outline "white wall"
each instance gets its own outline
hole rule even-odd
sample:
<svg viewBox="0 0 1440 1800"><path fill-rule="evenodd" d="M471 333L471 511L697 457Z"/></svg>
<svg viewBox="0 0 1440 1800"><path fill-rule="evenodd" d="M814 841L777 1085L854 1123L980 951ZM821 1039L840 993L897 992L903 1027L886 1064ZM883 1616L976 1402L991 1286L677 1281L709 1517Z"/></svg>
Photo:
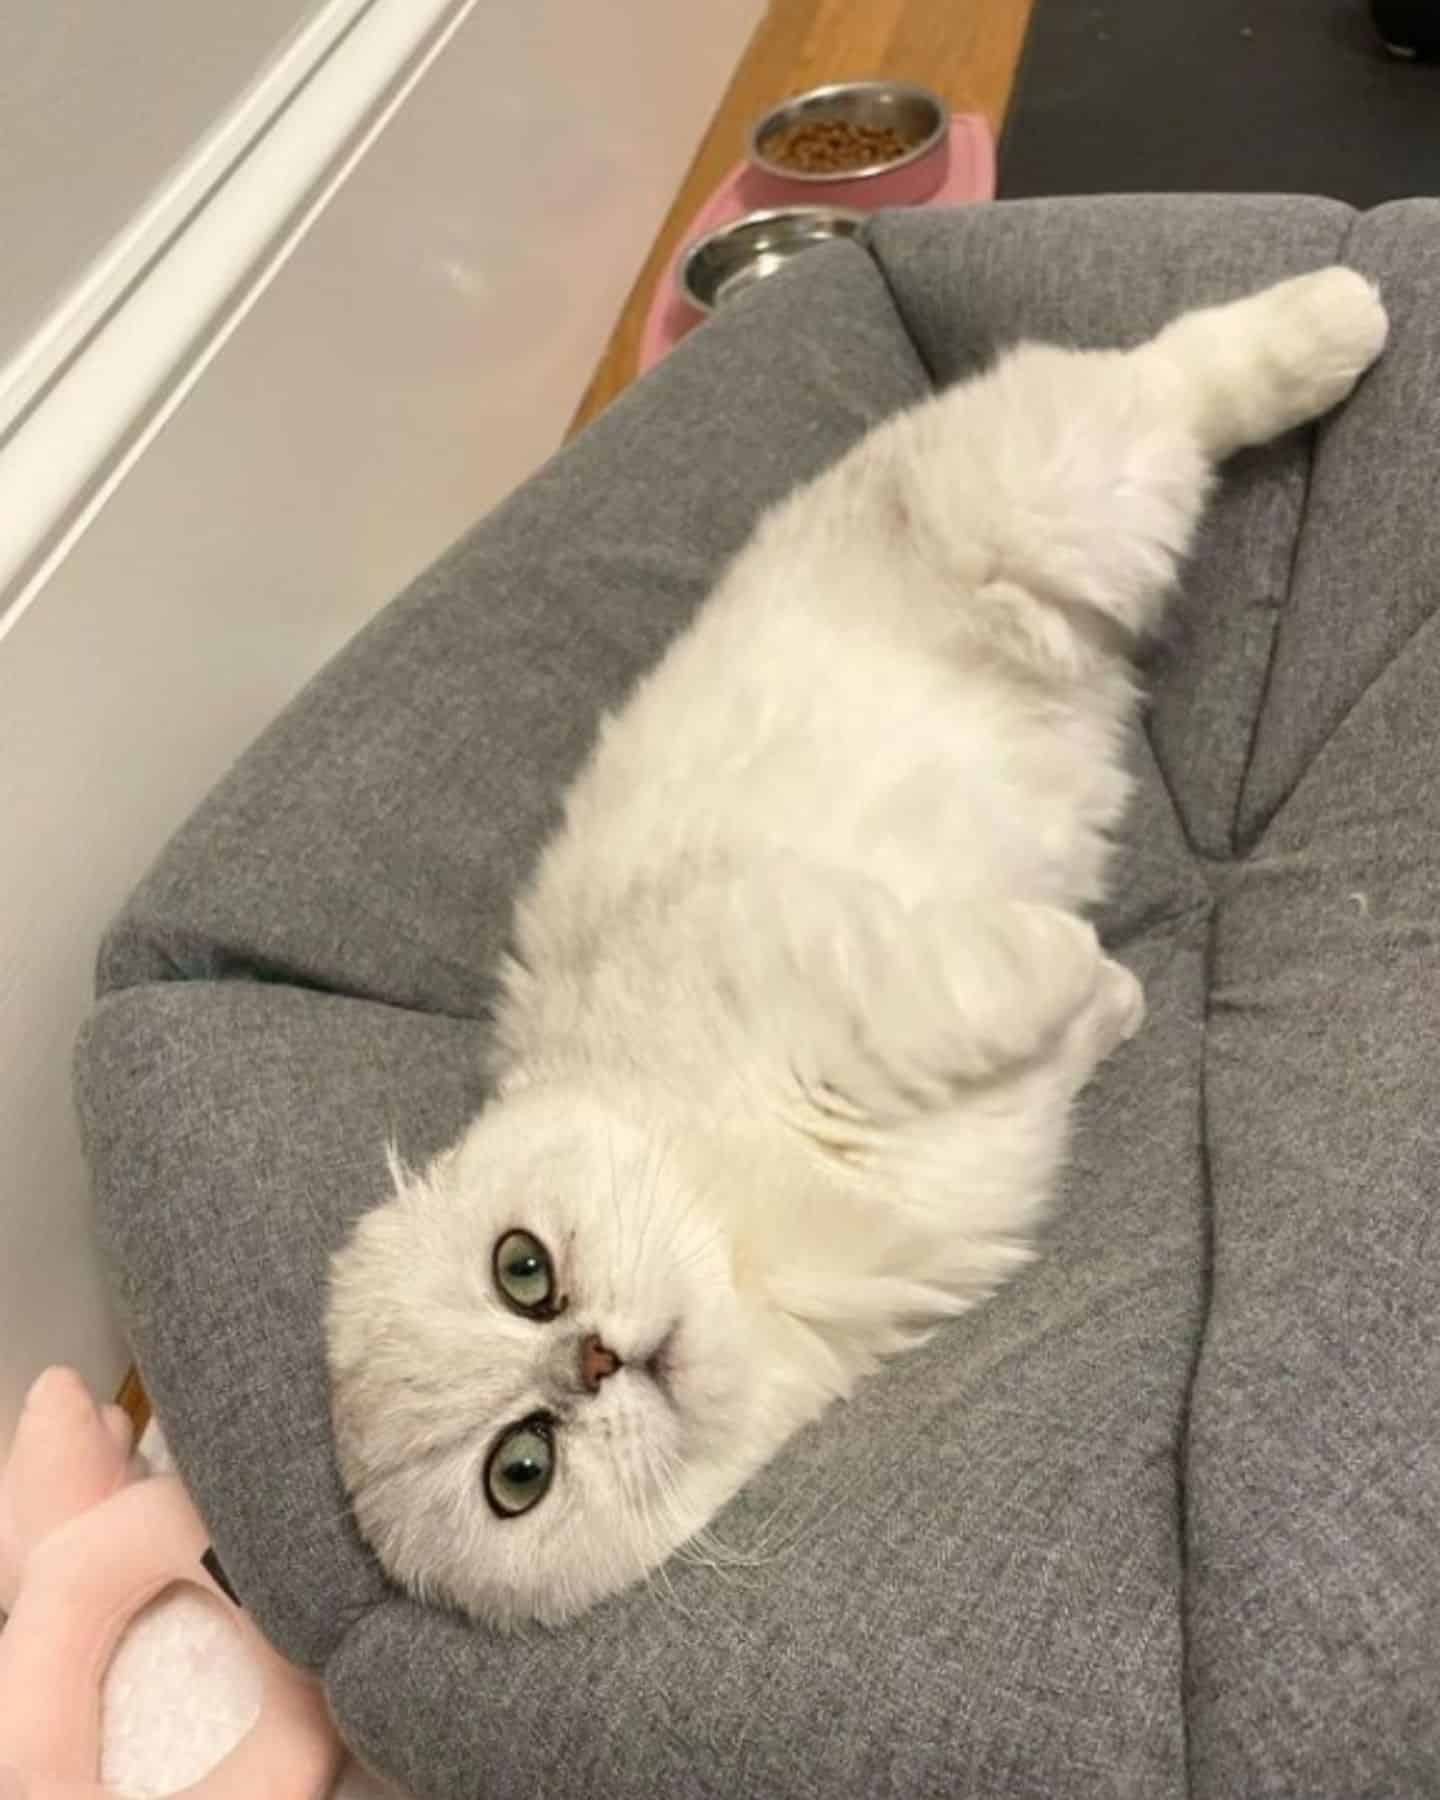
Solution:
<svg viewBox="0 0 1440 1800"><path fill-rule="evenodd" d="M4 277L0 284L0 365L5 362L222 109L238 95L317 0L244 0L236 5L193 0L125 0L119 4L82 0L5 0L0 7L0 243L4 248Z"/></svg>
<svg viewBox="0 0 1440 1800"><path fill-rule="evenodd" d="M83 536L0 644L0 1171L0 1443L28 1378L48 1360L67 1358L108 1387L125 1364L89 1246L88 1195L69 1109L68 1064L99 932L170 830L294 690L389 595L556 446L656 228L761 8L760 0L525 0L483 0Z"/></svg>

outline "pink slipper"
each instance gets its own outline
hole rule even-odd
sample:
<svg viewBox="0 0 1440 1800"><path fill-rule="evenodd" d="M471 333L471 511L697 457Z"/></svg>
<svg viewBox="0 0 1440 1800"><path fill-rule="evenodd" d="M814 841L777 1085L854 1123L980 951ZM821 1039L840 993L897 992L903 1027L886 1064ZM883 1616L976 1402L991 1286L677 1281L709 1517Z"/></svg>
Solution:
<svg viewBox="0 0 1440 1800"><path fill-rule="evenodd" d="M127 1626L154 1597L178 1582L197 1586L219 1603L255 1659L261 1674L262 1706L256 1724L205 1777L180 1792L199 1800L325 1800L337 1777L343 1753L318 1684L280 1657L202 1565L209 1538L181 1483L173 1477L128 1480L130 1431L118 1408L100 1409L73 1371L52 1368L31 1388L0 1483L0 1603L10 1614L0 1638L0 1800L111 1800L98 1781L101 1685L110 1659Z"/></svg>

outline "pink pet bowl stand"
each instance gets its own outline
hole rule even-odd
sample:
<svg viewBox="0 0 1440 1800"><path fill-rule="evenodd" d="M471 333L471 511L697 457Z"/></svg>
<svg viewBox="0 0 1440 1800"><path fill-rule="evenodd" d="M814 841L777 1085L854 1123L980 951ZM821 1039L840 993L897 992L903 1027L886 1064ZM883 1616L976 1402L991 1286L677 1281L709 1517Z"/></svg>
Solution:
<svg viewBox="0 0 1440 1800"><path fill-rule="evenodd" d="M640 372L649 369L706 316L687 302L676 289L675 274L687 250L702 235L749 212L774 207L827 204L833 197L812 184L788 182L742 163L729 174L692 221L681 244L658 283L643 330L639 355ZM995 187L995 155L992 135L983 114L956 114L951 119L951 155L945 181L921 205L928 207L951 206L993 199Z"/></svg>

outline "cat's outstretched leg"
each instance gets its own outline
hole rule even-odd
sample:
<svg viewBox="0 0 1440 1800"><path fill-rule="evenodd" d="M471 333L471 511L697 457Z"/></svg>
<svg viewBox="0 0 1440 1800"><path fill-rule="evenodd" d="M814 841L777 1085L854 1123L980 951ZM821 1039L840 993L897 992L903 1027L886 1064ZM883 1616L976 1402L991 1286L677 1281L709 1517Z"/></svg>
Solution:
<svg viewBox="0 0 1440 1800"><path fill-rule="evenodd" d="M1191 311L1131 351L1082 351L1022 344L984 374L897 421L869 452L878 508L902 512L947 555L955 574L973 593L1011 599L1016 589L1045 604L1100 613L1135 637L1153 623L1193 535L1220 458L1317 416L1343 399L1383 347L1388 323L1374 287L1351 269L1336 266L1284 282L1233 303Z"/></svg>
<svg viewBox="0 0 1440 1800"><path fill-rule="evenodd" d="M1333 266L1279 283L1242 300L1186 313L1162 331L1141 355L1175 373L1178 402L1208 455L1218 459L1318 417L1343 400L1383 349L1389 327L1376 287L1349 267Z"/></svg>

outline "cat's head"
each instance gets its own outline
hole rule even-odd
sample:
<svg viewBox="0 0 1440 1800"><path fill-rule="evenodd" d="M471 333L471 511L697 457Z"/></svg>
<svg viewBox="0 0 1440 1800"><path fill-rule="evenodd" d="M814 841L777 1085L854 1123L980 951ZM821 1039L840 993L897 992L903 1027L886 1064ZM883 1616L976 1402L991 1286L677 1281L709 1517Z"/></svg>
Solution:
<svg viewBox="0 0 1440 1800"><path fill-rule="evenodd" d="M641 1130L579 1095L521 1095L495 1105L420 1175L392 1163L395 1195L363 1218L333 1262L327 1328L338 1458L360 1527L393 1577L423 1597L441 1599L503 1627L533 1620L559 1624L645 1574L697 1529L763 1453L763 1369L731 1267L730 1246L661 1135Z"/></svg>

